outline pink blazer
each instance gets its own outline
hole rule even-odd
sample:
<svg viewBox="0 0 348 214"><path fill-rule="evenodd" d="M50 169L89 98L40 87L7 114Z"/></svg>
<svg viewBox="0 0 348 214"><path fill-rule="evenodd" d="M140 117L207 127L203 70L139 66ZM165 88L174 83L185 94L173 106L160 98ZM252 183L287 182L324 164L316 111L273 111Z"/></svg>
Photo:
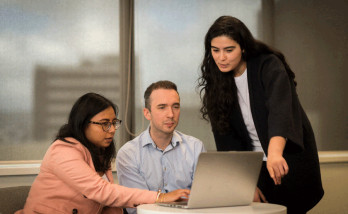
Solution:
<svg viewBox="0 0 348 214"><path fill-rule="evenodd" d="M124 187L113 183L113 178L111 170L107 171L106 175L110 182L107 181L100 177L95 170L90 152L79 142L72 138L65 138L72 143L67 143L60 140L55 141L50 147L45 155L40 168L40 172L33 183L23 210L16 211L16 214L27 213L93 213L122 213L121 207L134 207L140 204L147 203L154 203L156 199L156 192Z"/></svg>

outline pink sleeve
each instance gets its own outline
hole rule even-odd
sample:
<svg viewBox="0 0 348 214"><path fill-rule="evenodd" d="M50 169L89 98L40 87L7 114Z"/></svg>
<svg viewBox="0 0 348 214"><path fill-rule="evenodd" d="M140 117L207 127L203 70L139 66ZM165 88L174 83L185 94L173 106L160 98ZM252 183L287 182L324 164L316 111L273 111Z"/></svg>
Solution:
<svg viewBox="0 0 348 214"><path fill-rule="evenodd" d="M54 170L53 173L61 180L69 186L90 199L100 203L106 206L115 207L134 207L140 204L149 203L154 203L156 199L156 192L125 187L115 184L111 184L100 177L95 170L90 167L86 162L84 152L76 144L62 143L54 144L49 157L49 162Z"/></svg>

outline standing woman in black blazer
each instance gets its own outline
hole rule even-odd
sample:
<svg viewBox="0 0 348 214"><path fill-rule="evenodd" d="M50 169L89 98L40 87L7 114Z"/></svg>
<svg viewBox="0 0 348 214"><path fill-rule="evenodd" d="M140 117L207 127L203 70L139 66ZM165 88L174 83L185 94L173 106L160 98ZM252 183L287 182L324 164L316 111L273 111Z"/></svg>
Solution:
<svg viewBox="0 0 348 214"><path fill-rule="evenodd" d="M204 119L210 121L218 151L263 151L265 155L254 200L286 205L289 213L305 213L316 205L320 200L324 193L322 186L317 150L314 135L309 121L299 101L296 90L295 76L287 63L283 54L272 49L262 42L255 40L246 26L238 19L228 16L222 16L215 21L208 31L205 38L205 53L201 68L201 75L198 81L202 103L201 112Z"/></svg>

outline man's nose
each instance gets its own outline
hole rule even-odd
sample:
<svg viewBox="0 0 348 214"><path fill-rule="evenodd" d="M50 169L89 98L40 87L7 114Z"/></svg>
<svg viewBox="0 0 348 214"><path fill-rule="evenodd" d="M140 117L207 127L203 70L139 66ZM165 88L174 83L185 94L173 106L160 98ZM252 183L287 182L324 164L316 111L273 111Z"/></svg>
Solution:
<svg viewBox="0 0 348 214"><path fill-rule="evenodd" d="M172 108L168 108L167 116L172 118L174 114L173 111L173 109Z"/></svg>

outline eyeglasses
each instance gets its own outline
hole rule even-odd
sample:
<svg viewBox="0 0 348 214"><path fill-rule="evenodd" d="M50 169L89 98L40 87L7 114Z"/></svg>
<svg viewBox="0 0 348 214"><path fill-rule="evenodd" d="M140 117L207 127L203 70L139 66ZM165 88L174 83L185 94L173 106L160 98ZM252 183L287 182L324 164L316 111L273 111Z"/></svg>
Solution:
<svg viewBox="0 0 348 214"><path fill-rule="evenodd" d="M116 131L121 125L122 124L122 120L117 119L111 122L107 121L109 122L99 122L89 121L89 123L100 125L102 126L103 131L108 132L110 129L112 124L114 127Z"/></svg>

